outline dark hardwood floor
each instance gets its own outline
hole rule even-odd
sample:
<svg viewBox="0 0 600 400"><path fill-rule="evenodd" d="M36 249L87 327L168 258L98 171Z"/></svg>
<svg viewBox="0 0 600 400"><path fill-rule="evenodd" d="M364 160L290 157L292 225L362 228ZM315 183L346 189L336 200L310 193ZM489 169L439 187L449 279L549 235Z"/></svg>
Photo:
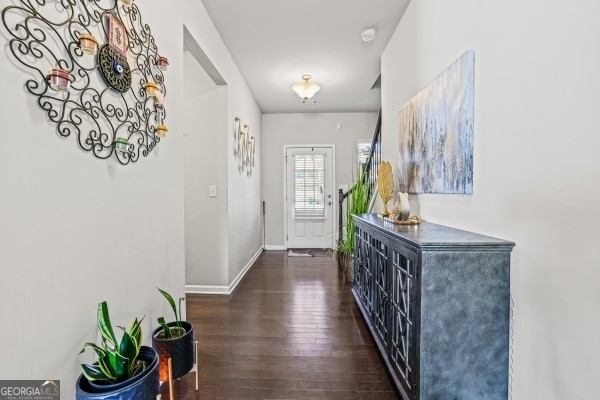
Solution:
<svg viewBox="0 0 600 400"><path fill-rule="evenodd" d="M188 374L175 384L175 399L250 399L334 399L386 400L398 398L371 337L350 292L350 283L344 282L334 257L288 257L285 251L267 251L261 255L232 295L187 295L187 319L192 323L199 350L199 391L195 391L194 374ZM163 400L169 397L164 384L161 391Z"/></svg>

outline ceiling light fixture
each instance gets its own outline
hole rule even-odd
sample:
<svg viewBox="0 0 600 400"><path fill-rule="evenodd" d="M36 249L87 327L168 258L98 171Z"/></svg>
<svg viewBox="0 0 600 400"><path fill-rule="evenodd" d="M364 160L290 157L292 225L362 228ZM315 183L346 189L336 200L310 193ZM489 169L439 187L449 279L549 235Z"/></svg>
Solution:
<svg viewBox="0 0 600 400"><path fill-rule="evenodd" d="M361 37L364 42L369 42L375 39L376 34L376 30L371 28L367 29L365 29L365 30L361 32Z"/></svg>
<svg viewBox="0 0 600 400"><path fill-rule="evenodd" d="M298 94L303 100L308 100L313 96L320 90L320 86L314 82L310 82L311 76L312 75L306 74L302 76L303 82L298 82L292 86L292 90Z"/></svg>

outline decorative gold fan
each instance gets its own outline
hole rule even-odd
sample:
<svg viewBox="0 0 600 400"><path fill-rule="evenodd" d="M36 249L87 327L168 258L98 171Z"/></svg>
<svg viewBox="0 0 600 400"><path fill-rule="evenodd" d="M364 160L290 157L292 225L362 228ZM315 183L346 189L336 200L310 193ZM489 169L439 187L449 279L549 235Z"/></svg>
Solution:
<svg viewBox="0 0 600 400"><path fill-rule="evenodd" d="M387 209L387 202L391 200L393 193L394 188L392 168L390 163L387 161L382 161L379 167L378 174L378 193L384 204L384 209L382 215L385 217L389 216L389 212Z"/></svg>

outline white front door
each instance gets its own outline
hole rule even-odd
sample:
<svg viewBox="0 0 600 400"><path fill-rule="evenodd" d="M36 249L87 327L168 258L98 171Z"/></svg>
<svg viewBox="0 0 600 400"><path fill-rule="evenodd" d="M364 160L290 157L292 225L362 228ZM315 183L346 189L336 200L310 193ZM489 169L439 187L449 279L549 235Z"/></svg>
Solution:
<svg viewBox="0 0 600 400"><path fill-rule="evenodd" d="M332 248L334 231L334 201L335 197L333 191L333 147L287 147L286 152L286 178L287 248Z"/></svg>

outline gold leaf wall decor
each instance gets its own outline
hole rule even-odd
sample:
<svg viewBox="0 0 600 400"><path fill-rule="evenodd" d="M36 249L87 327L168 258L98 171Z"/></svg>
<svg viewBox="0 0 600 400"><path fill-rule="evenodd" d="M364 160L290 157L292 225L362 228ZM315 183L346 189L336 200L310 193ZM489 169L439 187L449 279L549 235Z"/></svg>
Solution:
<svg viewBox="0 0 600 400"><path fill-rule="evenodd" d="M389 212L387 209L387 202L391 200L393 193L394 188L392 168L391 164L387 161L382 161L379 167L377 184L378 182L378 193L384 204L384 209L382 215L385 217L389 216Z"/></svg>

